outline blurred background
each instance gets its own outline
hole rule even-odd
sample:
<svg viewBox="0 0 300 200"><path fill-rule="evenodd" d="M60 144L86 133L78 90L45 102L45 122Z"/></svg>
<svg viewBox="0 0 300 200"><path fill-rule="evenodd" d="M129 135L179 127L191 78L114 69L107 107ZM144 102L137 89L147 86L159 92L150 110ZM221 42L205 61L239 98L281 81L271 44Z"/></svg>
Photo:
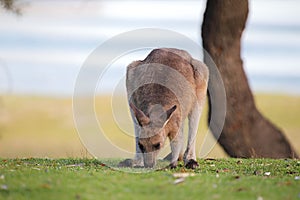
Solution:
<svg viewBox="0 0 300 200"><path fill-rule="evenodd" d="M1 8L0 13L0 157L90 157L89 153L82 144L76 131L72 111L72 97L76 78L82 65L92 51L108 39L118 34L140 28L158 28L171 30L180 33L201 44L201 27L206 1L202 0L184 1L116 1L49 1L45 0L41 1L20 0L15 2L15 7L19 12L12 12ZM249 2L250 11L246 28L243 37L242 54L245 70L259 109L272 121L283 130L298 153L300 153L300 16L298 9L300 5L300 1L294 0L281 1L277 0L262 1L254 0ZM114 143L133 150L133 138L124 140L117 134L122 134L112 121L108 120L105 124L107 130L112 132L110 139ZM104 116L111 114L110 107L111 103L107 93L113 89L109 84L105 89L97 92L97 99L96 103L108 108L98 112L97 115ZM111 79L119 79L123 77L126 67L133 59L122 59L119 65L114 68ZM213 157L227 157L218 144L208 156ZM200 134L198 141L198 149L204 136ZM205 126L205 118L202 118L202 127Z"/></svg>

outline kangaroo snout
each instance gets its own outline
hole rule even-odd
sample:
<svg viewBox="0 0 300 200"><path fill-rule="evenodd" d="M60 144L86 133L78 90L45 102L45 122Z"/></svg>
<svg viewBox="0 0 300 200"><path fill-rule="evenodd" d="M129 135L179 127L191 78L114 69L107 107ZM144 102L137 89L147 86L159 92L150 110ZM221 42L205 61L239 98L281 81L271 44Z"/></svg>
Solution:
<svg viewBox="0 0 300 200"><path fill-rule="evenodd" d="M140 138L138 141L138 146L143 156L144 163L144 167L151 168L152 168L155 166L156 162L156 158L160 150L163 146L164 142L164 138L163 133L159 132L154 135L154 136L146 138Z"/></svg>
<svg viewBox="0 0 300 200"><path fill-rule="evenodd" d="M151 152L149 153L145 153L143 154L144 160L144 167L149 168L153 168L156 164L156 158L155 154L154 156L155 152Z"/></svg>

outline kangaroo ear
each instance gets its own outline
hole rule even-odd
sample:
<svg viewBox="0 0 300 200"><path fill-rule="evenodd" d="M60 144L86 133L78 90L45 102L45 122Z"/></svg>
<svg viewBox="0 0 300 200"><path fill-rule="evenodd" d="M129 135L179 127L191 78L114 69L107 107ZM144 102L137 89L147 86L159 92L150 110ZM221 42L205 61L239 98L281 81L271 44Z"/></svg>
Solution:
<svg viewBox="0 0 300 200"><path fill-rule="evenodd" d="M176 109L177 107L175 104L173 107L166 111L166 120L163 126L165 126L168 122L169 121L172 114Z"/></svg>
<svg viewBox="0 0 300 200"><path fill-rule="evenodd" d="M150 118L148 117L139 109L131 102L129 104L140 126L145 126L149 124L150 122Z"/></svg>

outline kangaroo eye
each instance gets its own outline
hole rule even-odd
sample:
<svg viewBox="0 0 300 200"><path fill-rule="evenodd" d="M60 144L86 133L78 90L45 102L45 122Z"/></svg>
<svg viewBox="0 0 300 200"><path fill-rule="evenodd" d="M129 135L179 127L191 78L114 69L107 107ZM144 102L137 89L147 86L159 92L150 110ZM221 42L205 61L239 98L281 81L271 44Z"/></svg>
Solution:
<svg viewBox="0 0 300 200"><path fill-rule="evenodd" d="M153 145L153 149L158 150L160 149L160 143L155 144Z"/></svg>
<svg viewBox="0 0 300 200"><path fill-rule="evenodd" d="M138 145L142 153L146 152L145 151L145 149L143 145L139 142Z"/></svg>

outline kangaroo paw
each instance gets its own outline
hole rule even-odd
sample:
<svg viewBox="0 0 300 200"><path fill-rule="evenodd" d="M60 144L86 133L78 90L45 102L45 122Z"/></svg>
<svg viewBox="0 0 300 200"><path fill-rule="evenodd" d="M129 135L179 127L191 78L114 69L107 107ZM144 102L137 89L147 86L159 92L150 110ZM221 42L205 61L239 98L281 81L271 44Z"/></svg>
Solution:
<svg viewBox="0 0 300 200"><path fill-rule="evenodd" d="M126 159L122 161L118 164L118 167L133 167L133 159Z"/></svg>
<svg viewBox="0 0 300 200"><path fill-rule="evenodd" d="M190 169L194 169L198 167L200 165L197 163L198 162L193 159L191 159L189 160L188 161L185 165L186 168Z"/></svg>
<svg viewBox="0 0 300 200"><path fill-rule="evenodd" d="M177 162L173 162L168 166L172 169L175 169L177 166L178 162L176 161Z"/></svg>

